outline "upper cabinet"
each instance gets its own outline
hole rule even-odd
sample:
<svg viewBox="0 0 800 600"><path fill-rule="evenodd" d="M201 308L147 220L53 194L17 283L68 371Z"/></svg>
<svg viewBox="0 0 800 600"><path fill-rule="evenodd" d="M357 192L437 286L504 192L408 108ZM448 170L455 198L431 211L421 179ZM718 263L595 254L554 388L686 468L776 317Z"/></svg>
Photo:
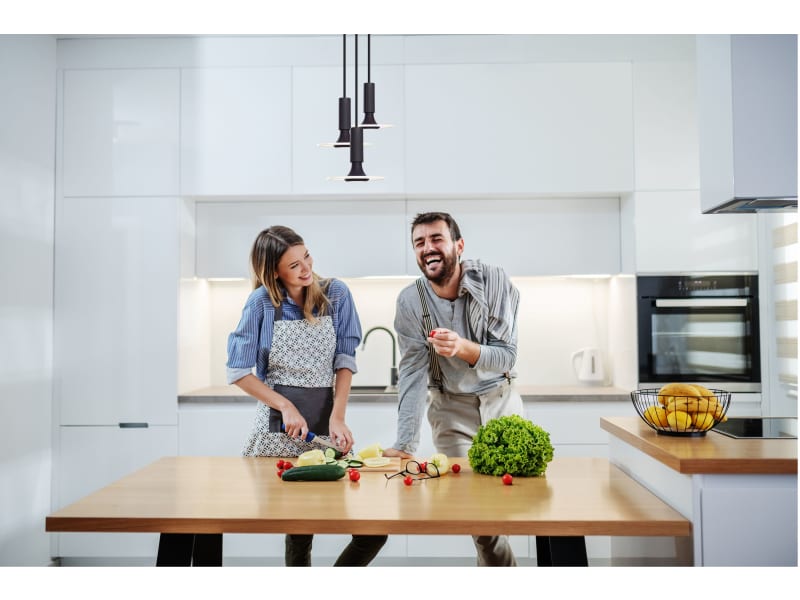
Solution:
<svg viewBox="0 0 800 600"><path fill-rule="evenodd" d="M65 70L63 83L63 196L133 196L176 195L179 188L179 71L175 69L99 69L95 70Z"/></svg>
<svg viewBox="0 0 800 600"><path fill-rule="evenodd" d="M524 193L598 193L631 190L634 183L631 63L538 62L517 64L486 64L406 65L406 192L411 193L505 194Z"/></svg>
<svg viewBox="0 0 800 600"><path fill-rule="evenodd" d="M364 172L370 176L384 176L383 180L364 182L344 182L330 179L347 175L350 169L350 149L325 147L320 144L335 142L339 133L339 99L342 95L343 73L341 67L298 67L293 69L292 84L292 191L297 194L358 195L404 192L404 160L405 127L404 94L404 70L402 66L375 66L371 70L371 79L375 86L375 118L379 123L393 126L379 129L364 130ZM351 66L346 70L347 94L351 104L351 123L355 125L355 106L354 71ZM358 105L357 123L363 122L363 83L366 79L366 67L359 68Z"/></svg>
<svg viewBox="0 0 800 600"><path fill-rule="evenodd" d="M697 76L701 203L703 212L714 212L735 210L751 212L750 203L767 207L786 204L780 199L793 198L796 207L797 185L797 35L704 35L697 37Z"/></svg>
<svg viewBox="0 0 800 600"><path fill-rule="evenodd" d="M181 193L185 195L217 195L286 194L291 191L292 165L292 95L291 69L287 67L255 68L214 68L186 69L181 71L181 137Z"/></svg>

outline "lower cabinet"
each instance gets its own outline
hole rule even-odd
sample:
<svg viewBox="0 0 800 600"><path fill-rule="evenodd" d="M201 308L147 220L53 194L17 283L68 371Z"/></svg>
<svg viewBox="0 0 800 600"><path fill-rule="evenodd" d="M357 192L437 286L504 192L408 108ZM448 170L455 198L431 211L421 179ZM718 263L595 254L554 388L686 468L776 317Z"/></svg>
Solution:
<svg viewBox="0 0 800 600"><path fill-rule="evenodd" d="M54 504L55 510L63 507L164 456L173 456L177 454L177 426L152 426L144 428L121 428L114 426L61 426L58 431L60 452L58 456L55 470L57 483ZM99 533L59 533L52 536L51 553L66 560L72 557L83 558L151 557L154 566L158 544L158 533L129 534Z"/></svg>

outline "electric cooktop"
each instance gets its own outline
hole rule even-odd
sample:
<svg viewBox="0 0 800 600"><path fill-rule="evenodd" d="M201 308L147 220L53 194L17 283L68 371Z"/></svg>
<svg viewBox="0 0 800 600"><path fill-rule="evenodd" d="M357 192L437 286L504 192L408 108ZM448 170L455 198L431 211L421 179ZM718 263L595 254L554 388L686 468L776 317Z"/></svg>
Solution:
<svg viewBox="0 0 800 600"><path fill-rule="evenodd" d="M732 438L763 439L797 439L797 417L729 417L727 421L720 423L712 430Z"/></svg>

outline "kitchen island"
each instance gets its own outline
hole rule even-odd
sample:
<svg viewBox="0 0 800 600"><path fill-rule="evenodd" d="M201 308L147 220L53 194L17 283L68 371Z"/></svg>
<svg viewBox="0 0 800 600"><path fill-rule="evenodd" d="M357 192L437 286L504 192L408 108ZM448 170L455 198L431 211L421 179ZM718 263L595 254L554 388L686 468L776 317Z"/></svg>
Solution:
<svg viewBox="0 0 800 600"><path fill-rule="evenodd" d="M609 456L612 463L642 484L693 523L693 563L698 566L797 566L797 439L734 439L712 431L701 437L683 437L659 435L637 416L602 418L600 426L609 434Z"/></svg>

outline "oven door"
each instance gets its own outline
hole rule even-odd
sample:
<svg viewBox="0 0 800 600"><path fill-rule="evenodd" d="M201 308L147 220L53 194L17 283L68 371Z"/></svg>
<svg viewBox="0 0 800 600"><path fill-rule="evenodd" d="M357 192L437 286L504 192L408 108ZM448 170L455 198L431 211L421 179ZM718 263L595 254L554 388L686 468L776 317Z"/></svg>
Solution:
<svg viewBox="0 0 800 600"><path fill-rule="evenodd" d="M737 297L718 298L695 297L691 298L639 298L639 384L661 384L669 382L697 382L712 387L716 384L730 391L760 392L760 366L757 319L757 309L752 298Z"/></svg>

